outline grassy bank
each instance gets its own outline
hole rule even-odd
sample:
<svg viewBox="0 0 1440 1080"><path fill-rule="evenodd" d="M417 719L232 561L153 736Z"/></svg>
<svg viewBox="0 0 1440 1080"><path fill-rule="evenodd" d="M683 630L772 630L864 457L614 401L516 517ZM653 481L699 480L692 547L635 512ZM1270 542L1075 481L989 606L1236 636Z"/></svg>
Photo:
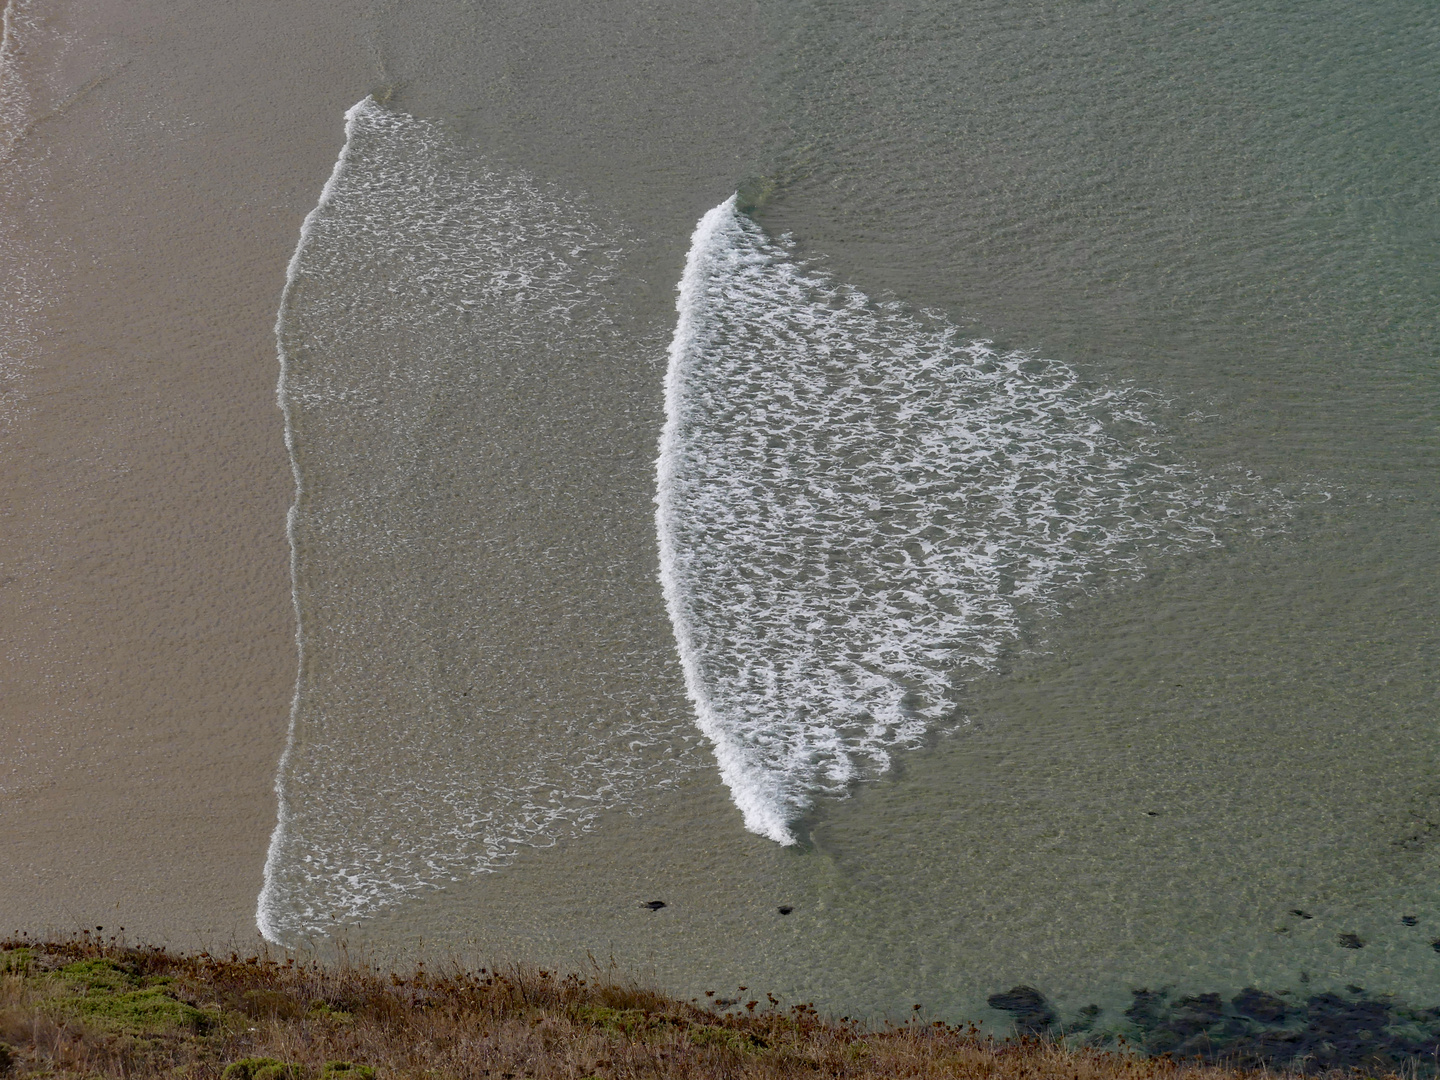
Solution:
<svg viewBox="0 0 1440 1080"><path fill-rule="evenodd" d="M403 1077L449 1080L692 1078L702 1080L818 1078L845 1080L885 1077L984 1077L991 1080L1218 1080L1264 1074L1063 1045L1032 1037L1006 1042L916 1017L878 1030L824 1019L806 1004L784 1009L761 993L729 1010L674 999L598 971L576 976L532 969L391 973L354 965L327 967L293 958L181 955L85 936L67 941L0 941L0 1072L16 1077L43 1076L140 1078L165 1075L204 1080L386 1080Z"/></svg>

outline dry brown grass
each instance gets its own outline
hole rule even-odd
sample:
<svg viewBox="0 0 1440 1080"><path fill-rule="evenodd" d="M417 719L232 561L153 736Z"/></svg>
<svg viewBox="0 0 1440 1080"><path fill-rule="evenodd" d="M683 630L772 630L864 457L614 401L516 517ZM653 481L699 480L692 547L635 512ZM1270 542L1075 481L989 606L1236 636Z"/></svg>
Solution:
<svg viewBox="0 0 1440 1080"><path fill-rule="evenodd" d="M1263 1074L1069 1047L1043 1040L997 1041L976 1030L917 1020L876 1030L825 1020L806 1004L785 1010L757 1001L749 1012L722 1013L671 998L600 970L567 976L536 969L387 973L355 965L325 966L292 958L181 955L84 937L69 941L0 943L0 1038L9 1045L11 1074L131 1078L166 1075L208 1080L250 1059L273 1059L271 1070L255 1080L338 1080L337 1061L373 1068L378 1079L535 1080L760 1080L964 1077L1011 1080L1248 1080ZM353 1080L366 1080L362 1069L348 1073Z"/></svg>

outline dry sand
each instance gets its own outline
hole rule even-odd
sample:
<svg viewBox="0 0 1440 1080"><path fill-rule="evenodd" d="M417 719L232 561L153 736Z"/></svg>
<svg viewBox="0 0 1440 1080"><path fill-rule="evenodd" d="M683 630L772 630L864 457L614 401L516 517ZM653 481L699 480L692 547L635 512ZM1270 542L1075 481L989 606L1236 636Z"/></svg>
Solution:
<svg viewBox="0 0 1440 1080"><path fill-rule="evenodd" d="M296 671L284 516L293 490L274 393L277 368L272 328L287 259L342 142L342 111L383 78L366 44L369 26L361 0L220 4L190 0L130 0L90 5L40 0L18 6L19 70L34 93L31 123L7 168L26 185L2 204L11 217L6 265L45 282L45 310L28 318L35 349L9 387L0 508L0 931L126 926L129 935L182 945L254 939L254 902L276 809L272 787Z"/></svg>

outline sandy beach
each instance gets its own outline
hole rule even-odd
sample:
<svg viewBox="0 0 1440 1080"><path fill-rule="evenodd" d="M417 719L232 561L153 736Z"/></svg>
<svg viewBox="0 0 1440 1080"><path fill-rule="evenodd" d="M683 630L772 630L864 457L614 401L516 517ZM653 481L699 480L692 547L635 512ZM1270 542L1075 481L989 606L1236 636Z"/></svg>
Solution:
<svg viewBox="0 0 1440 1080"><path fill-rule="evenodd" d="M100 925L180 946L256 936L255 907L276 810L273 787L297 673L285 514L294 494L276 396L275 319L288 259L344 140L344 110L396 76L383 69L381 34L400 17L386 5L328 2L230 11L194 4L108 5L84 12L40 3L19 5L17 71L37 91L16 156L36 179L14 226L28 236L24 271L45 270L44 308L28 317L35 348L14 383L10 468L3 476L4 662L0 756L0 907L10 930L57 931ZM540 11L453 30L491 49L488 66L517 81L482 134L493 150L553 167L610 203L628 203L663 249L635 287L649 329L624 374L648 407L606 406L625 437L596 429L607 454L618 440L633 461L624 521L649 638L669 652L653 564L650 453L660 424L658 369L689 228L700 213L727 193L747 148L733 78L752 48L743 12L714 13L683 2L638 33L624 10ZM666 93L687 103L646 125L634 121ZM574 149L580 135L623 163L615 169ZM698 84L689 77L696 54L725 74ZM686 719L677 676L666 686L674 715ZM581 124L565 77L602 90L580 94ZM608 64L618 48L637 54L635 64ZM503 121L513 112L536 122L525 130Z"/></svg>
<svg viewBox="0 0 1440 1080"><path fill-rule="evenodd" d="M19 5L17 60L37 114L15 149L27 177L43 176L46 190L6 209L23 214L32 270L50 283L45 306L28 328L36 347L12 388L6 467L0 474L0 626L5 627L0 694L0 909L5 931L125 926L130 936L187 944L253 938L255 899L275 807L272 786L296 672L284 517L292 486L275 399L274 312L294 239L343 138L338 117L374 80L357 3L230 5L160 3Z"/></svg>
<svg viewBox="0 0 1440 1080"><path fill-rule="evenodd" d="M1067 1019L1127 1031L1136 994L1382 995L1428 1009L1440 984L1440 787L1434 764L1437 625L1434 377L1435 35L1404 6L1198 5L865 4L859 0L704 5L695 0L329 0L232 6L188 0L0 0L0 442L0 934L104 929L175 947L257 944L257 920L276 945L576 963L598 956L682 995L745 984L856 1017L923 1005L952 1020L987 1017L992 994L1033 986Z"/></svg>

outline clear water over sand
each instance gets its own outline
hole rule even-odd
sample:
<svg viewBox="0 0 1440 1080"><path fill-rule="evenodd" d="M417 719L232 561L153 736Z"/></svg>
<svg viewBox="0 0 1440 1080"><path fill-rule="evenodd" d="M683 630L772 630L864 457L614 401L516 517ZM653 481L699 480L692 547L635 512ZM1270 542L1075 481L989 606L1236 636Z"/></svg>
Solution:
<svg viewBox="0 0 1440 1080"><path fill-rule="evenodd" d="M386 99L303 249L281 319L297 462L297 593L305 655L266 919L284 941L344 933L382 949L464 948L566 962L608 954L687 992L745 984L854 1014L928 1005L938 1016L984 1016L986 994L1026 981L1071 1011L1093 1002L1114 1018L1138 986L1294 991L1352 984L1431 1002L1440 991L1436 721L1436 130L1434 16L1405 7L1287 9L1216 2L1163 14L1135 5L758 5L728 17L687 5L484 12L423 0L391 15L378 32ZM757 244L824 270L805 302L839 311L855 295L864 313L825 330L886 339L921 323L1073 381L1067 402L1136 394L1143 426L1099 419L1109 455L1075 474L1141 495L1130 521L1194 519L1206 541L1078 551L1085 567L1037 604L1008 605L978 664L944 664L943 710L911 704L858 785L820 763L787 808L790 847L750 832L698 731L663 598L652 499L676 296L697 221L738 189ZM837 661L745 616L724 624L713 654L753 674L799 660L795 678L752 696L745 746L762 746L772 709L829 709L811 698ZM751 427L816 474L837 424L765 426L785 364L760 362L705 423ZM1000 558L987 571L934 579L961 621L1028 580ZM738 330L764 360L816 329L790 317L780 338ZM1069 420L1028 427L1029 450L1052 457L1075 429ZM928 404L978 432L976 401L927 388ZM943 498L994 496L994 478L958 466ZM750 546L734 580L760 582L779 543ZM1053 519L1080 523L1114 508L1059 498ZM913 380L925 350L888 352L884 370ZM964 459L931 442L927 471ZM867 589L859 553L836 572ZM840 467L879 459L852 442ZM772 289L754 325L784 308ZM417 144L387 157L383 133ZM1143 482L1162 460L1177 482ZM963 654L953 635L924 647Z"/></svg>

